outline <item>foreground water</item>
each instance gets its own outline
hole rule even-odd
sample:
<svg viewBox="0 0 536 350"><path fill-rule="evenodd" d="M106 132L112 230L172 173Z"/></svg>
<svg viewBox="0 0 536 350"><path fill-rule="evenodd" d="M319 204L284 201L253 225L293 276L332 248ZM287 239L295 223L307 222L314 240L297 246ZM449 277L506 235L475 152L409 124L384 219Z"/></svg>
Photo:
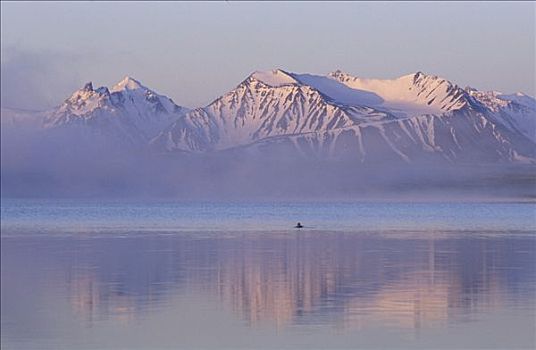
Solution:
<svg viewBox="0 0 536 350"><path fill-rule="evenodd" d="M536 221L534 204L496 203L491 204L389 203L152 203L2 200L1 273L1 349L246 348L532 348L536 347ZM288 229L301 220L306 229Z"/></svg>

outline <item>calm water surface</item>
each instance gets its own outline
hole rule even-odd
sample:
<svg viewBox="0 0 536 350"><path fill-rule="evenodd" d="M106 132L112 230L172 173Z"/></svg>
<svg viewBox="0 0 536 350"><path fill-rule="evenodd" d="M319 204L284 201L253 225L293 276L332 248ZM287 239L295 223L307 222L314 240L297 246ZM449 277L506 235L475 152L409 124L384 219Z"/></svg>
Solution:
<svg viewBox="0 0 536 350"><path fill-rule="evenodd" d="M342 203L152 203L2 200L1 265L1 349L253 348L536 348L536 221L534 204ZM301 230L288 229L298 220L307 226Z"/></svg>

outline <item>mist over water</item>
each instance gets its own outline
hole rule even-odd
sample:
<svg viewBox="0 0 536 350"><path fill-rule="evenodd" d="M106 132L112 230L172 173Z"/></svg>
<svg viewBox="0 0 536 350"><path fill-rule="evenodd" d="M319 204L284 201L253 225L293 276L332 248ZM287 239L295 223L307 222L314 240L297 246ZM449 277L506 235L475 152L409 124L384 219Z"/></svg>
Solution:
<svg viewBox="0 0 536 350"><path fill-rule="evenodd" d="M174 153L162 154L149 147L141 148L125 141L111 142L109 136L96 134L82 128L67 133L26 127L18 128L4 125L2 129L1 148L1 181L3 197L37 197L156 198L169 198L193 200L287 199L296 200L354 199L415 200L478 200L501 199L531 200L536 194L535 167L527 165L490 164L486 165L415 162L406 163L399 160L388 159L364 163L352 158L334 160L290 151L284 148L270 153L242 152L238 149L215 153L201 154Z"/></svg>

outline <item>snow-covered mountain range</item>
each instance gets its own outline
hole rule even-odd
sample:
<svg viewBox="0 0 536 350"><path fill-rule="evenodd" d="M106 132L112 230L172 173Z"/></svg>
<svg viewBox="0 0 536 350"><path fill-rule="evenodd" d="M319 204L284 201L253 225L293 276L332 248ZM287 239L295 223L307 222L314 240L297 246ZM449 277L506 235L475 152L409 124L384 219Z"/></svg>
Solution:
<svg viewBox="0 0 536 350"><path fill-rule="evenodd" d="M176 105L171 99L143 86L140 82L128 76L109 89L105 87L94 88L91 82L87 83L84 87L76 91L59 106L51 110L42 112L24 112L5 109L2 110L2 121L4 125L26 125L37 126L49 131L59 132L74 133L89 139L93 136L104 137L115 143L130 145L145 145L162 130L187 112L187 108Z"/></svg>
<svg viewBox="0 0 536 350"><path fill-rule="evenodd" d="M363 163L398 161L409 163L422 160L444 161L449 163L464 162L512 162L533 163L536 158L536 100L521 93L511 95L460 87L445 79L419 72L390 80L363 79L338 71L322 76L318 75L289 73L279 69L266 72L254 72L235 88L204 107L191 110L177 105L172 100L145 87L133 78L127 77L111 88L102 87L94 89L90 82L76 92L57 108L43 113L40 123L44 130L98 134L124 143L145 146L159 153L187 153L238 152L260 156L264 154L287 154L326 159L351 159ZM22 118L11 111L2 109L2 123L18 124Z"/></svg>
<svg viewBox="0 0 536 350"><path fill-rule="evenodd" d="M525 95L504 95L461 88L444 79L419 72L391 80L360 79L338 71L324 76L290 73L280 70L265 72L255 72L234 89L205 107L193 110L167 128L150 143L164 151L207 152L231 149L239 146L242 151L258 153L269 153L276 150L285 154L292 153L325 158L353 158L361 162L435 160L474 162L530 162L535 155L536 127L536 111L533 98Z"/></svg>

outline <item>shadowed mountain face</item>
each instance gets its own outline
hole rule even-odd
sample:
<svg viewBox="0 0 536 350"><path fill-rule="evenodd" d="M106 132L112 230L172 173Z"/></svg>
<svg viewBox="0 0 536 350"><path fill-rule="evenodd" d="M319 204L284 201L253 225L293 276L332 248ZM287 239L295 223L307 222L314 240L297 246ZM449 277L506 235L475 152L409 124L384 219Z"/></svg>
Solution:
<svg viewBox="0 0 536 350"><path fill-rule="evenodd" d="M533 173L536 156L536 101L521 93L510 95L459 87L444 79L419 72L390 80L361 79L339 71L323 76L275 71L253 73L235 88L206 106L190 110L155 92L129 76L111 88L103 87L95 89L90 82L76 92L57 108L43 112L30 112L2 109L2 187L8 192L29 195L44 188L49 192L64 193L83 188L88 192L141 193L176 195L199 193L224 194L253 191L261 196L259 188L271 189L267 193L307 193L324 196L330 193L346 194L377 186L387 188L407 183L456 182L482 175L490 166L492 176L506 177L513 168L523 169L520 176Z"/></svg>

